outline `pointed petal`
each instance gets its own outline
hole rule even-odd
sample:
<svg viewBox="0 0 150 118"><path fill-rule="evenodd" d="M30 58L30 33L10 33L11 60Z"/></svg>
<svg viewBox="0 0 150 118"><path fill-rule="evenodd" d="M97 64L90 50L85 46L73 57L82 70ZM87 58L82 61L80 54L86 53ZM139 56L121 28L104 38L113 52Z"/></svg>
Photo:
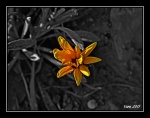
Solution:
<svg viewBox="0 0 150 118"><path fill-rule="evenodd" d="M79 86L82 80L82 74L78 68L75 69L73 75L74 73L74 76L77 86Z"/></svg>
<svg viewBox="0 0 150 118"><path fill-rule="evenodd" d="M59 36L58 39L59 44L61 48L65 50L69 50L74 51L74 50L70 44L61 36Z"/></svg>
<svg viewBox="0 0 150 118"><path fill-rule="evenodd" d="M81 65L83 62L83 56L81 54L79 59L76 59L77 63L79 63Z"/></svg>
<svg viewBox="0 0 150 118"><path fill-rule="evenodd" d="M87 66L82 65L81 64L79 68L82 73L86 76L90 76L90 72Z"/></svg>
<svg viewBox="0 0 150 118"><path fill-rule="evenodd" d="M76 45L75 48L76 58L79 58L81 53L81 51L78 45Z"/></svg>
<svg viewBox="0 0 150 118"><path fill-rule="evenodd" d="M90 64L102 61L103 60L97 57L96 57L89 56L85 58L83 62L85 63L83 64Z"/></svg>
<svg viewBox="0 0 150 118"><path fill-rule="evenodd" d="M81 54L85 57L86 57L93 51L97 44L97 42L95 42L93 43L84 49Z"/></svg>
<svg viewBox="0 0 150 118"><path fill-rule="evenodd" d="M59 78L67 74L72 72L73 70L74 69L70 66L68 66L61 68L57 73L57 78Z"/></svg>
<svg viewBox="0 0 150 118"><path fill-rule="evenodd" d="M72 59L71 58L64 50L54 49L53 52L55 58L63 63L70 62Z"/></svg>

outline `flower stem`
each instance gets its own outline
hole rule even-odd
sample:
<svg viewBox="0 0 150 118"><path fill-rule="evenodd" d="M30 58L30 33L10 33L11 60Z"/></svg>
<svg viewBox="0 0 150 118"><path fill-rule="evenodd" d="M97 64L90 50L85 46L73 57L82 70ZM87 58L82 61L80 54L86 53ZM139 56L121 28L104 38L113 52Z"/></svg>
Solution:
<svg viewBox="0 0 150 118"><path fill-rule="evenodd" d="M25 78L20 65L20 60L18 66L23 82L24 82L25 89L27 94L27 97L30 103L31 103L30 100L30 96L28 86ZM31 104L30 105L31 107Z"/></svg>
<svg viewBox="0 0 150 118"><path fill-rule="evenodd" d="M31 110L37 110L38 109L37 106L36 100L35 87L35 62L32 62L31 76L30 85L30 100L31 104L30 102L31 108Z"/></svg>

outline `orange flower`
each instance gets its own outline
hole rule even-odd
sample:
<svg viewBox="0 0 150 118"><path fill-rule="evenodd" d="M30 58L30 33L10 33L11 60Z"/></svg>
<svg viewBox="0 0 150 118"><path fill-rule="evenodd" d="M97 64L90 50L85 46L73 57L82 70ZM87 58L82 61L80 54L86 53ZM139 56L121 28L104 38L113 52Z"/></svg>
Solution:
<svg viewBox="0 0 150 118"><path fill-rule="evenodd" d="M84 74L86 76L90 76L90 72L87 66L83 65L86 64L90 64L95 63L101 61L101 59L96 57L90 56L88 56L93 50L96 46L97 44L97 42L92 43L92 44L87 47L81 52L81 51L78 45L75 46L75 49L73 49L71 45L61 36L59 36L58 39L59 44L62 49L63 50L55 49L53 51L54 57L58 60L62 62L62 64L64 67L59 70L57 74L57 78L59 78L69 73L73 72L73 73L77 86L79 86L81 82L82 78L82 74Z"/></svg>

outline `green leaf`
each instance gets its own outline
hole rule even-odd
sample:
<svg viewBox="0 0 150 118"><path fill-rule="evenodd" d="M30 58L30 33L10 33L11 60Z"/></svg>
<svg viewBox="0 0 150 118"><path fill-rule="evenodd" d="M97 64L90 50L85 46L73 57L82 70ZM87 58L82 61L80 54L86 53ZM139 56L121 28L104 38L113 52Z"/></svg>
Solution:
<svg viewBox="0 0 150 118"><path fill-rule="evenodd" d="M66 33L71 39L74 43L74 44L79 46L79 48L83 50L84 49L84 45L82 40L81 40L80 36L70 29L69 28L61 27L56 27L53 29L57 29L62 31Z"/></svg>
<svg viewBox="0 0 150 118"><path fill-rule="evenodd" d="M90 32L86 31L78 30L80 31L75 31L75 33L79 35L82 40L85 41L90 42L101 41L101 39L94 34Z"/></svg>
<svg viewBox="0 0 150 118"><path fill-rule="evenodd" d="M27 39L20 39L12 41L8 43L8 50L20 50L26 48L28 48L32 46L36 43L36 40L34 39L29 39L31 38Z"/></svg>

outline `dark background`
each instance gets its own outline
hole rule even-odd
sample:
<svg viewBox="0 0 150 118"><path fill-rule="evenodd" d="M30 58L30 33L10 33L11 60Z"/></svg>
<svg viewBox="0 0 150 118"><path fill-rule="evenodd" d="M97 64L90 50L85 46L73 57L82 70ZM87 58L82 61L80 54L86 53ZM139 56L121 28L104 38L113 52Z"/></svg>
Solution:
<svg viewBox="0 0 150 118"><path fill-rule="evenodd" d="M41 70L36 76L35 84L37 104L38 104L38 110L72 110L89 110L98 111L102 110L106 111L117 110L143 110L143 68L142 70L143 64L143 13L142 8L121 8L76 8L81 10L78 11L78 16L73 18L71 21L64 23L64 26L69 28L73 30L83 30L88 31L93 33L101 39L101 41L99 41L97 46L91 55L99 57L103 60L101 62L94 64L89 68L91 72L91 76L87 78L87 84L93 87L101 87L101 89L90 94L89 94L92 90L82 85L79 87L77 87L74 81L72 81L66 76L60 79L56 79L56 74L59 69L54 65L45 60L43 61ZM7 110L11 111L14 110L30 110L29 104L26 93L24 85L20 75L14 68L8 73L7 84ZM124 108L124 105L140 105L140 108ZM38 82L45 92L45 100L41 95L40 89L38 84ZM22 63L21 67L22 66L25 74L29 71L25 64ZM20 8L22 13L26 14L30 8ZM85 46L86 46L92 43L86 42L85 41ZM27 78L30 75L26 75Z"/></svg>

